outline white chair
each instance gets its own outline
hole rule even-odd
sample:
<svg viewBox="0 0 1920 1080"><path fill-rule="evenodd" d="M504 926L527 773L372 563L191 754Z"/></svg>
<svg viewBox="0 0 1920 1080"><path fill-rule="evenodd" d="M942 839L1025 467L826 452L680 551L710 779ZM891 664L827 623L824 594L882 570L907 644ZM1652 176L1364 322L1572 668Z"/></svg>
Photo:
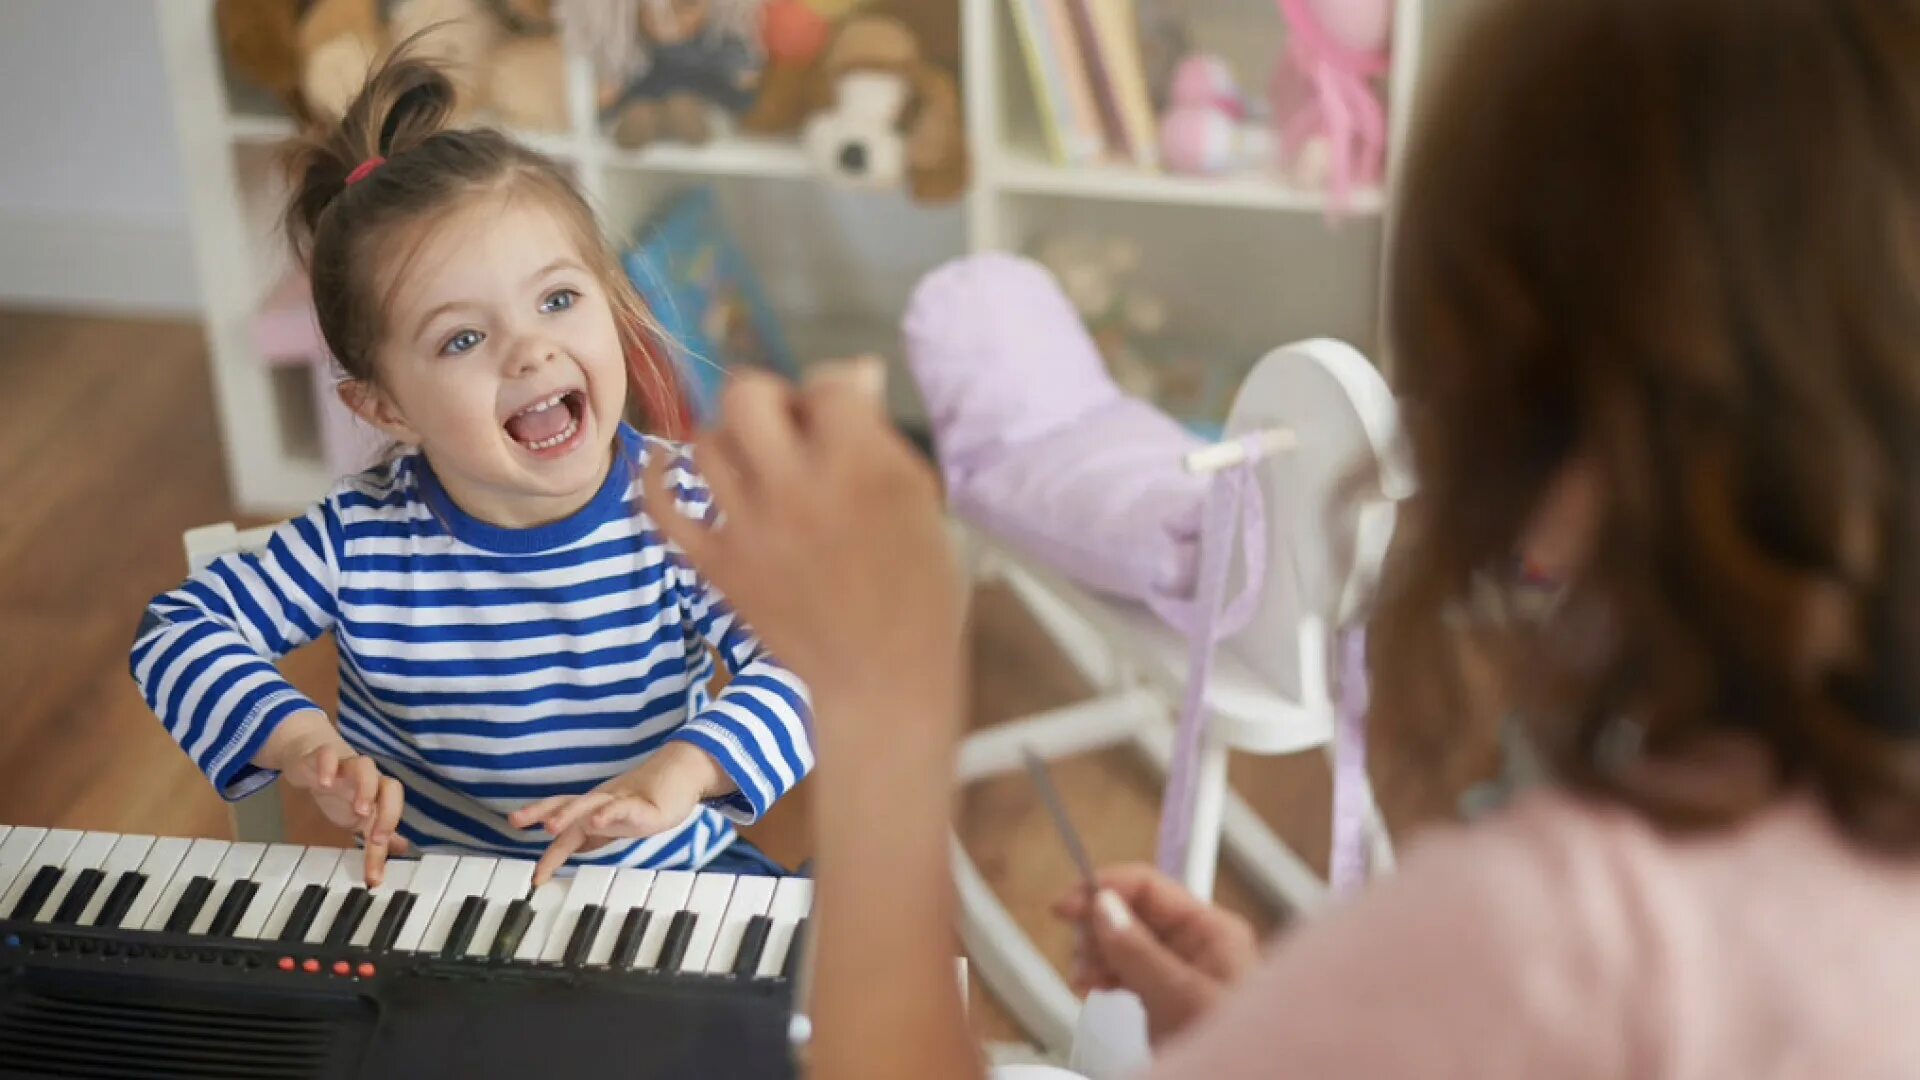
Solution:
<svg viewBox="0 0 1920 1080"><path fill-rule="evenodd" d="M1268 901L1308 915L1325 905L1327 886L1226 784L1230 751L1274 755L1332 746L1335 723L1328 650L1333 631L1351 622L1378 572L1394 525L1394 502L1411 488L1392 450L1397 438L1397 410L1386 384L1365 357L1347 344L1320 338L1276 349L1259 361L1238 393L1226 427L1229 436L1280 428L1294 433L1294 447L1265 458L1257 468L1268 528L1268 566L1254 617L1221 645L1204 698L1209 721L1199 764L1184 882L1197 896L1211 896L1221 839L1236 865ZM1004 580L1097 691L1089 700L994 726L969 736L958 755L962 785L1021 769L1025 747L1048 759L1131 744L1164 776L1173 755L1174 725L1188 675L1188 642L1143 606L1099 596L962 525L976 578ZM1060 1055L1070 1052L1079 1002L1002 906L956 838L951 845L967 948L983 978L1041 1046ZM1373 872L1390 869L1393 850L1370 789L1364 795ZM1379 482L1349 493L1349 478L1370 465L1378 469Z"/></svg>
<svg viewBox="0 0 1920 1080"><path fill-rule="evenodd" d="M233 552L259 550L265 547L272 533L273 525L240 531L231 523L220 523L187 530L182 537L189 574L197 573L216 558ZM241 841L270 843L283 841L286 834L281 786L275 782L232 804L237 839Z"/></svg>

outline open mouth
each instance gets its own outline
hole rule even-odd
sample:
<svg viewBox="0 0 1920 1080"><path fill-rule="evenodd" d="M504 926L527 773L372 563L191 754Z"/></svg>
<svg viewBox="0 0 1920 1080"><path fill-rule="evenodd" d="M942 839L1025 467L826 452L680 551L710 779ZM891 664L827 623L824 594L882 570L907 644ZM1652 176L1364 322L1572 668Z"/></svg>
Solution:
<svg viewBox="0 0 1920 1080"><path fill-rule="evenodd" d="M565 446L579 434L585 415L585 393L576 389L556 393L522 408L505 421L504 427L510 438L523 447L534 452L550 451Z"/></svg>

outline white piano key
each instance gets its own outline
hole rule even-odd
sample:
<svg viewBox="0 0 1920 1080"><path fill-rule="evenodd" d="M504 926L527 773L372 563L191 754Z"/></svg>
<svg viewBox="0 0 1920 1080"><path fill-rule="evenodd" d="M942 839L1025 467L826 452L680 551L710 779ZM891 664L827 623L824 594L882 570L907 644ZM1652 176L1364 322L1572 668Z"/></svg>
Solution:
<svg viewBox="0 0 1920 1080"><path fill-rule="evenodd" d="M143 928L178 867L193 845L193 841L184 838L166 837L155 841L138 870L146 880L118 923L118 927L131 930Z"/></svg>
<svg viewBox="0 0 1920 1080"><path fill-rule="evenodd" d="M644 905L652 914L633 966L635 970L650 970L656 967L674 914L684 909L691 895L696 874L688 871L659 871Z"/></svg>
<svg viewBox="0 0 1920 1080"><path fill-rule="evenodd" d="M334 869L342 859L352 854L344 849L325 847L307 848L285 884L265 924L260 930L259 936L262 940L277 941L286 927L301 897L309 885L324 885L331 880Z"/></svg>
<svg viewBox="0 0 1920 1080"><path fill-rule="evenodd" d="M78 926L93 926L112 892L124 874L138 871L155 842L155 837L143 835L124 835L117 838L114 848L102 865L103 881L77 919Z"/></svg>
<svg viewBox="0 0 1920 1080"><path fill-rule="evenodd" d="M150 931L162 931L192 878L203 876L211 877L231 844L226 840L199 839L191 842L189 849L160 893L157 901L144 924L144 928Z"/></svg>
<svg viewBox="0 0 1920 1080"><path fill-rule="evenodd" d="M287 886L306 855L306 847L289 844L273 844L268 846L252 874L251 879L258 887L234 932L236 939L257 940L267 937L266 930L284 895Z"/></svg>
<svg viewBox="0 0 1920 1080"><path fill-rule="evenodd" d="M537 958L546 963L562 963L583 908L592 905L603 905L616 873L615 868L603 866L583 866L576 871L566 892L565 897L551 923Z"/></svg>
<svg viewBox="0 0 1920 1080"><path fill-rule="evenodd" d="M82 871L89 869L99 869L117 842L117 833L86 832L74 846L62 863L64 871L60 880L38 909L33 919L36 923L50 923Z"/></svg>
<svg viewBox="0 0 1920 1080"><path fill-rule="evenodd" d="M440 901L460 862L459 857L440 854L428 854L419 859L407 888L416 898L392 946L394 951L410 952L419 950Z"/></svg>
<svg viewBox="0 0 1920 1080"><path fill-rule="evenodd" d="M589 965L605 965L609 963L621 924L630 910L644 905L650 894L657 874L654 870L622 868L616 871L602 905L605 910L601 926L585 962Z"/></svg>
<svg viewBox="0 0 1920 1080"><path fill-rule="evenodd" d="M759 876L743 876L737 880L704 970L713 974L729 974L738 954L747 923L752 917L767 914L777 883L775 878Z"/></svg>
<svg viewBox="0 0 1920 1080"><path fill-rule="evenodd" d="M683 972L695 973L704 971L718 937L738 876L724 873L699 873L696 878L686 909L695 915L696 920L678 969Z"/></svg>
<svg viewBox="0 0 1920 1080"><path fill-rule="evenodd" d="M320 944L324 942L347 896L353 889L365 887L364 849L346 849L336 862L332 873L325 885L327 892L303 940L306 944Z"/></svg>
<svg viewBox="0 0 1920 1080"><path fill-rule="evenodd" d="M206 935L234 883L251 879L266 852L267 847L264 843L244 842L231 844L212 874L214 887L196 915L188 932L195 935Z"/></svg>
<svg viewBox="0 0 1920 1080"><path fill-rule="evenodd" d="M49 866L60 867L84 834L78 830L50 829L44 831L43 836L14 876L11 885L0 899L0 918L9 918L22 896L43 867Z"/></svg>
<svg viewBox="0 0 1920 1080"><path fill-rule="evenodd" d="M349 940L350 946L365 947L369 944L395 893L409 888L418 861L413 859L390 859L386 865L386 870L380 885L369 890L370 902L365 915Z"/></svg>
<svg viewBox="0 0 1920 1080"><path fill-rule="evenodd" d="M809 917L814 885L812 879L800 877L779 878L768 913L773 922L755 977L774 977L780 974L789 950L793 945L796 926L800 920Z"/></svg>
<svg viewBox="0 0 1920 1080"><path fill-rule="evenodd" d="M435 909L425 932L418 944L418 951L437 954L445 945L452 927L462 906L468 897L484 894L500 859L485 857L460 857Z"/></svg>
<svg viewBox="0 0 1920 1080"><path fill-rule="evenodd" d="M466 955L483 959L489 955L509 905L515 900L526 899L532 888L532 877L536 865L533 861L514 859L501 859L498 863L483 895L487 903L477 923Z"/></svg>
<svg viewBox="0 0 1920 1080"><path fill-rule="evenodd" d="M14 827L0 843L0 903L5 903L7 897L11 895L13 883L27 865L29 859L51 830L40 827ZM10 911L10 907L0 907L0 918Z"/></svg>
<svg viewBox="0 0 1920 1080"><path fill-rule="evenodd" d="M530 899L533 917L514 954L514 960L524 962L537 962L543 959L543 953L572 888L577 884L577 878L563 878L555 877L537 888Z"/></svg>

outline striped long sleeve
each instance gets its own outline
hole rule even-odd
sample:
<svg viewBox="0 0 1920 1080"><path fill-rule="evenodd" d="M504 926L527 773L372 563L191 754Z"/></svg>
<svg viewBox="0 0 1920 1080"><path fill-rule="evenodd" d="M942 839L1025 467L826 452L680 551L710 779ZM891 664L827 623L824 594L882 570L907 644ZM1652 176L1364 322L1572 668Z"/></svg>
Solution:
<svg viewBox="0 0 1920 1080"><path fill-rule="evenodd" d="M666 833L584 852L575 863L672 868L700 866L732 842L736 823L753 821L812 768L807 693L659 534L642 504L635 464L651 452L678 452L623 428L613 469L587 505L562 521L527 529L507 529L472 518L448 497L425 457L415 454L342 482L321 505L278 529L264 552L225 557L150 604L131 654L133 678L166 728L225 795L238 798L273 778L249 763L278 721L312 704L278 676L271 661L330 630L340 659L338 727L344 739L407 789L399 832L417 847L536 858L550 837L509 825L506 815L540 797L584 792L639 765L668 741L687 741L713 756L739 788ZM679 457L672 480L684 513L709 514L711 500L690 463ZM709 694L716 656L731 678L719 694Z"/></svg>

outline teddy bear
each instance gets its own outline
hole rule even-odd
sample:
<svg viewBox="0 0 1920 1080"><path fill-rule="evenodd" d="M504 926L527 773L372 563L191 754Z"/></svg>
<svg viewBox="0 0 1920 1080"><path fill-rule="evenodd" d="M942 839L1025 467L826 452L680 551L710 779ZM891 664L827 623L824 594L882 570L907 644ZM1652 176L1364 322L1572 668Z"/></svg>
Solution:
<svg viewBox="0 0 1920 1080"><path fill-rule="evenodd" d="M957 71L959 54L957 5L951 0L902 0L868 4L836 28L831 41L808 75L798 127L803 147L818 169L834 179L857 186L888 189L904 187L918 202L945 202L961 196L967 185L970 169Z"/></svg>
<svg viewBox="0 0 1920 1080"><path fill-rule="evenodd" d="M737 116L750 105L758 88L764 60L758 41L761 0L563 0L561 16L569 43L592 63L597 78L600 115L616 144L636 149L663 137L698 144L712 137L714 110Z"/></svg>
<svg viewBox="0 0 1920 1080"><path fill-rule="evenodd" d="M364 83L368 71L394 44L430 28L414 45L417 55L447 65L458 89L457 123L483 111L509 127L559 131L567 125L564 56L554 23L551 0L218 0L214 16L228 64L242 80L270 93L301 123L337 121Z"/></svg>

